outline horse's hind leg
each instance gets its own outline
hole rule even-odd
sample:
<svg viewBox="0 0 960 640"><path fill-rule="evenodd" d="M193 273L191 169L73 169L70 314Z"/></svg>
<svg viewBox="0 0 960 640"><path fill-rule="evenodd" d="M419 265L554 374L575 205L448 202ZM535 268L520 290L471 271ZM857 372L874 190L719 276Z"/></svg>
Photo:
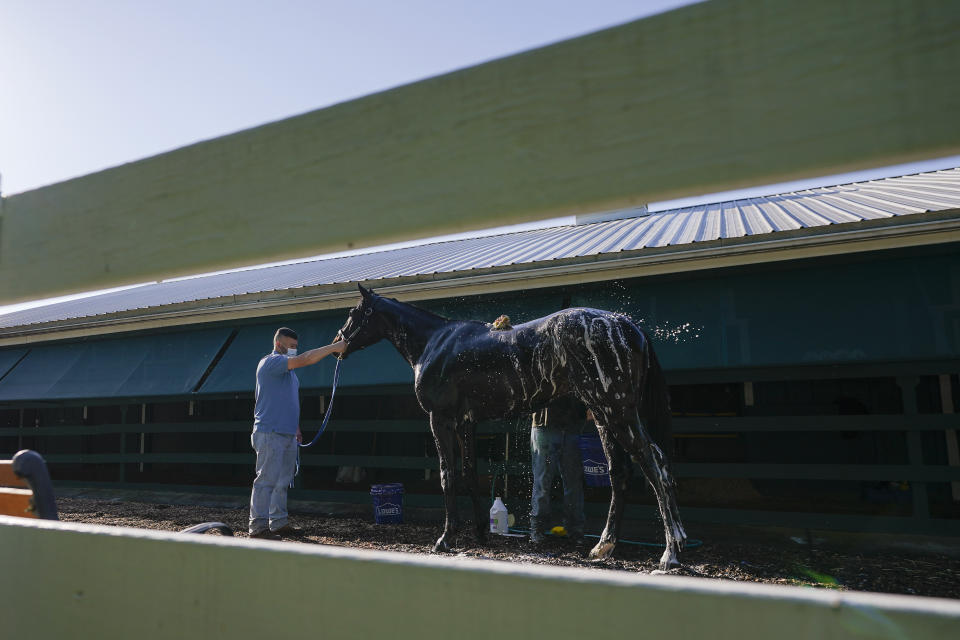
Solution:
<svg viewBox="0 0 960 640"><path fill-rule="evenodd" d="M439 419L435 414L431 412L430 419L430 425L437 448L440 468L440 478L444 499L446 517L443 535L435 542L433 552L450 552L457 528L457 520L455 479L454 475L455 463L454 444L455 434L454 429L455 425L453 421Z"/></svg>
<svg viewBox="0 0 960 640"><path fill-rule="evenodd" d="M597 427L609 466L609 473L611 484L611 498L606 525L598 542L590 552L589 557L593 560L603 559L608 557L612 554L619 536L622 519L622 514L625 503L625 494L632 472L629 462L622 449L617 445L609 428L598 423Z"/></svg>
<svg viewBox="0 0 960 640"><path fill-rule="evenodd" d="M634 423L629 431L615 433L617 440L634 460L639 463L646 479L654 491L664 525L666 548L660 560L660 569L666 570L672 567L680 566L678 555L686 540L686 534L681 523L675 495L674 482L669 470L666 458L661 449L653 441L639 418L634 418Z"/></svg>

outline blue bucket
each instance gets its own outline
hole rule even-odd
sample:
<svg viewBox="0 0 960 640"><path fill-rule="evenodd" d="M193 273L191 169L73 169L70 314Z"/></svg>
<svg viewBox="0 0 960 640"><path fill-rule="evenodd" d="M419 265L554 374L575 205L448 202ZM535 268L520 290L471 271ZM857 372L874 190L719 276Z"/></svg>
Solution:
<svg viewBox="0 0 960 640"><path fill-rule="evenodd" d="M403 522L403 500L404 488L402 483L389 483L391 484L372 485L370 492L373 502L373 507L376 524L399 524Z"/></svg>
<svg viewBox="0 0 960 640"><path fill-rule="evenodd" d="M609 465L599 436L593 435L580 435L578 441L578 445L580 450L585 483L589 487L607 487L611 486L609 475Z"/></svg>

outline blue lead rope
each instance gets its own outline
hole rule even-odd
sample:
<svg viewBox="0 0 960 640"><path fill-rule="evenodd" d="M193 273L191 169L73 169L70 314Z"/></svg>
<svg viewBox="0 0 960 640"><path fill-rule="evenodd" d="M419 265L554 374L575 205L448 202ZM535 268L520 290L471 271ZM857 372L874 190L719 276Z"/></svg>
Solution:
<svg viewBox="0 0 960 640"><path fill-rule="evenodd" d="M331 397L323 420L319 430L311 442L307 444L300 444L299 447L303 448L312 446L321 436L328 424L332 411L333 403L338 383L341 361L338 357L334 373Z"/></svg>
<svg viewBox="0 0 960 640"><path fill-rule="evenodd" d="M330 401L328 405L321 425L317 433L309 443L305 444L299 444L297 451L297 455L295 477L299 474L300 466L300 448L304 448L309 447L316 443L326 428L330 418L332 411L335 394L338 384L340 367L342 360L338 358L335 368ZM293 488L293 479L289 487Z"/></svg>

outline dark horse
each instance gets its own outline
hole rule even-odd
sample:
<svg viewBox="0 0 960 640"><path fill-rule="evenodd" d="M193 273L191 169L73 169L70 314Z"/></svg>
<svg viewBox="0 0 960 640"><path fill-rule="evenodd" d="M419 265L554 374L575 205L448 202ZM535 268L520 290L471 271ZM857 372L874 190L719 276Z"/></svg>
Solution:
<svg viewBox="0 0 960 640"><path fill-rule="evenodd" d="M449 551L457 529L454 477L454 443L459 439L463 457L463 474L473 502L478 538L485 541L488 519L479 495L475 451L475 426L477 421L515 416L540 409L557 397L573 394L592 410L609 463L612 492L606 527L589 557L606 558L612 553L618 537L630 469L625 453L639 464L657 499L665 530L666 549L659 562L662 569L679 564L678 554L686 539L663 446L669 434L669 401L661 368L645 333L625 315L587 308L571 308L502 331L477 321L453 321L359 287L362 297L338 335L348 342L343 358L386 337L415 370L415 392L420 405L430 415L430 426L438 451L446 514L444 531L433 550Z"/></svg>

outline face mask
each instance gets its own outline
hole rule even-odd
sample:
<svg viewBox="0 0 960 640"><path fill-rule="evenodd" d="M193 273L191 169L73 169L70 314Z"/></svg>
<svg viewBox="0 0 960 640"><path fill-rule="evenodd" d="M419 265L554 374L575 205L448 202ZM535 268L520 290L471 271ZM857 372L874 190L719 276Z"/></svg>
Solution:
<svg viewBox="0 0 960 640"><path fill-rule="evenodd" d="M297 355L297 348L288 348L285 355L289 356L287 357L292 357Z"/></svg>

